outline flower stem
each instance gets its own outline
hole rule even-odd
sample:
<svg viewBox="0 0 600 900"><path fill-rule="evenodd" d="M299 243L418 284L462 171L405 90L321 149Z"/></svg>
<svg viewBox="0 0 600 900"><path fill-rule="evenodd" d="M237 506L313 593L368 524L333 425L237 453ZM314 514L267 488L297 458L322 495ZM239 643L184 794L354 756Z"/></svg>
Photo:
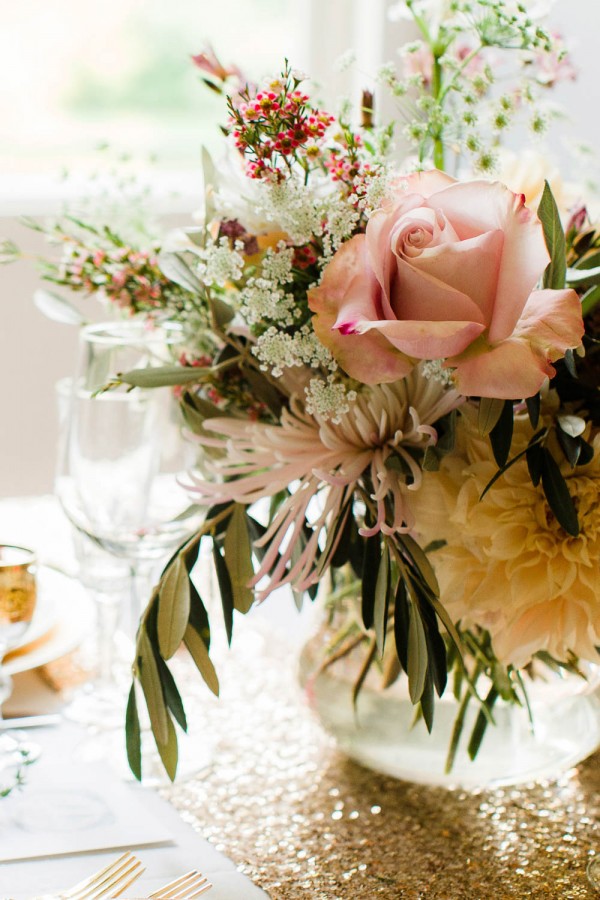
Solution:
<svg viewBox="0 0 600 900"><path fill-rule="evenodd" d="M443 89L443 71L439 56L434 53L434 58L432 76L432 94L440 108L439 112L441 112L444 94ZM445 152L443 138L443 127L440 122L433 134L433 159L435 167L444 172L445 164Z"/></svg>
<svg viewBox="0 0 600 900"><path fill-rule="evenodd" d="M433 157L435 168L441 171L444 171L445 162L444 147L442 139L437 136L434 140L434 148Z"/></svg>

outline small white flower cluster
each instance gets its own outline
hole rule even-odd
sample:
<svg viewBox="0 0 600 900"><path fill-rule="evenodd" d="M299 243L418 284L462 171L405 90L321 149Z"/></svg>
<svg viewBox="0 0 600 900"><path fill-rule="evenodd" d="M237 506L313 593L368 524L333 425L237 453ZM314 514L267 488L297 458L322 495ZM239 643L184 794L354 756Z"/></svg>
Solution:
<svg viewBox="0 0 600 900"><path fill-rule="evenodd" d="M199 259L196 270L199 277L205 284L223 287L229 282L235 282L241 278L244 265L243 258L239 251L244 247L236 245L234 249L231 248L229 241L226 237L222 237L218 242L213 242L203 249L197 251Z"/></svg>
<svg viewBox="0 0 600 900"><path fill-rule="evenodd" d="M350 411L350 404L356 400L358 394L353 390L349 390L343 382L337 381L332 373L326 379L312 378L306 391L306 409L308 413L325 420L330 420L335 424L339 424L344 416Z"/></svg>
<svg viewBox="0 0 600 900"><path fill-rule="evenodd" d="M274 283L283 284L291 283L293 280L293 266L294 250L286 245L285 241L280 241L275 250L269 248L262 259L261 266L262 277Z"/></svg>
<svg viewBox="0 0 600 900"><path fill-rule="evenodd" d="M324 206L324 225L320 229L323 233L323 257L320 262L325 264L328 260L352 234L360 218L360 210L348 203L346 199L337 195L328 198Z"/></svg>
<svg viewBox="0 0 600 900"><path fill-rule="evenodd" d="M357 62L357 53L352 49L348 49L338 57L334 64L334 70L341 73L346 71L351 68Z"/></svg>
<svg viewBox="0 0 600 900"><path fill-rule="evenodd" d="M321 204L310 189L293 176L279 183L270 183L265 181L260 184L261 192L261 210L267 219L278 226L281 230L287 234L293 243L300 245L308 243L314 235L319 234L322 224L322 209Z"/></svg>
<svg viewBox="0 0 600 900"><path fill-rule="evenodd" d="M276 286L269 280L259 277L249 279L248 283L241 292L240 297L241 301L240 312L245 322L250 325L255 325L266 320L271 320L284 327L292 326L301 312L295 308L295 299L293 295Z"/></svg>
<svg viewBox="0 0 600 900"><path fill-rule="evenodd" d="M282 241L275 252L271 249L267 250L262 262L260 276L250 278L241 292L241 306L240 310L245 321L251 325L270 320L282 327L293 326L302 311L296 306L294 295L286 291L282 286L293 282L293 248L287 248Z"/></svg>
<svg viewBox="0 0 600 900"><path fill-rule="evenodd" d="M274 326L270 327L258 338L253 350L254 355L261 361L261 370L266 371L270 370L275 377L281 377L285 368L298 367L305 365L317 369L325 368L333 371L337 368L337 364L333 359L329 350L320 342L312 329L311 325L307 323L299 328L293 335L280 331Z"/></svg>
<svg viewBox="0 0 600 900"><path fill-rule="evenodd" d="M391 87L397 82L397 76L395 64L391 61L388 61L380 66L376 75L376 79L379 83L386 84Z"/></svg>
<svg viewBox="0 0 600 900"><path fill-rule="evenodd" d="M318 175L314 172L310 187L292 176L280 183L261 183L262 196L261 209L268 219L280 229L287 234L292 242L299 246L309 243L314 237L323 236L324 258L328 259L352 234L360 218L361 213L336 192L325 192L329 186L326 181L320 181ZM279 275L274 274L273 279L281 282Z"/></svg>
<svg viewBox="0 0 600 900"><path fill-rule="evenodd" d="M390 186L390 174L388 168L381 166L367 179L356 178L355 183L359 200L356 207L368 216L375 210L380 208L388 195Z"/></svg>
<svg viewBox="0 0 600 900"><path fill-rule="evenodd" d="M437 382L445 386L451 386L453 383L452 371L448 369L443 368L443 360L431 360L420 363L420 373L426 378L431 381Z"/></svg>

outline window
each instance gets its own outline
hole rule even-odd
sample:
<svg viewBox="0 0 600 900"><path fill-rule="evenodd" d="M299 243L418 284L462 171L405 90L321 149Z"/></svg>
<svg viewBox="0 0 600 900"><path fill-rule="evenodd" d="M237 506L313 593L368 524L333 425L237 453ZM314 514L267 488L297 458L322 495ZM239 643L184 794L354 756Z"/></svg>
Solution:
<svg viewBox="0 0 600 900"><path fill-rule="evenodd" d="M278 68L286 55L299 66L307 66L306 55L308 18L305 5L291 0L182 0L103 0L102 5L61 0L41 6L37 0L20 0L4 9L0 43L0 99L5 93L0 128L0 200L43 193L61 170L76 172L92 164L99 146L108 145L116 152L130 154L141 162L156 156L159 171L197 168L201 144L216 145L219 139L218 123L224 119L224 101L200 83L200 74L189 58L209 42L226 63L234 62L252 76ZM4 212L35 211L11 207Z"/></svg>

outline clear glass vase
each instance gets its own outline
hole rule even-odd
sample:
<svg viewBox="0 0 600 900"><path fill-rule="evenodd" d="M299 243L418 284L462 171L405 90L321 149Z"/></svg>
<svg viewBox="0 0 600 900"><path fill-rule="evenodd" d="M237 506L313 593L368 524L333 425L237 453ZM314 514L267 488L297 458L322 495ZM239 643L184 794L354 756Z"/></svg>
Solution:
<svg viewBox="0 0 600 900"><path fill-rule="evenodd" d="M371 669L353 705L353 692L365 655L364 647L358 647L343 658L324 666L324 651L332 631L323 626L305 645L300 656L300 681L310 705L324 727L335 739L340 749L352 759L376 771L408 781L448 787L482 788L518 784L558 776L588 756L600 746L600 668L589 665L585 670L586 679L574 674L561 675L542 665L538 676L527 680L526 688L532 716L525 707L498 701L493 710L494 725L488 725L475 760L470 759L465 747L479 710L477 702L470 702L451 772L446 771L448 752L459 706L449 684L442 698L436 700L433 728L430 735L422 719L415 721L415 710L408 695L407 678L403 675L386 688L381 687L381 673Z"/></svg>

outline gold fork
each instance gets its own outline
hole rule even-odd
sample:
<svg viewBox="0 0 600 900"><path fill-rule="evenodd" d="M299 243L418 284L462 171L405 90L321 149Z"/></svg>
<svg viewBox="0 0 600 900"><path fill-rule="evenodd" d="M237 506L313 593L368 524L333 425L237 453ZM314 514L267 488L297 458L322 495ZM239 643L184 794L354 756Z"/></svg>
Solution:
<svg viewBox="0 0 600 900"><path fill-rule="evenodd" d="M212 885L198 870L193 870L188 873L163 886L156 891L150 894L148 900L192 900L211 889Z"/></svg>
<svg viewBox="0 0 600 900"><path fill-rule="evenodd" d="M66 891L56 895L56 900L98 900L109 897L114 898L118 897L141 876L144 870L140 861L130 852L126 852L99 871Z"/></svg>

